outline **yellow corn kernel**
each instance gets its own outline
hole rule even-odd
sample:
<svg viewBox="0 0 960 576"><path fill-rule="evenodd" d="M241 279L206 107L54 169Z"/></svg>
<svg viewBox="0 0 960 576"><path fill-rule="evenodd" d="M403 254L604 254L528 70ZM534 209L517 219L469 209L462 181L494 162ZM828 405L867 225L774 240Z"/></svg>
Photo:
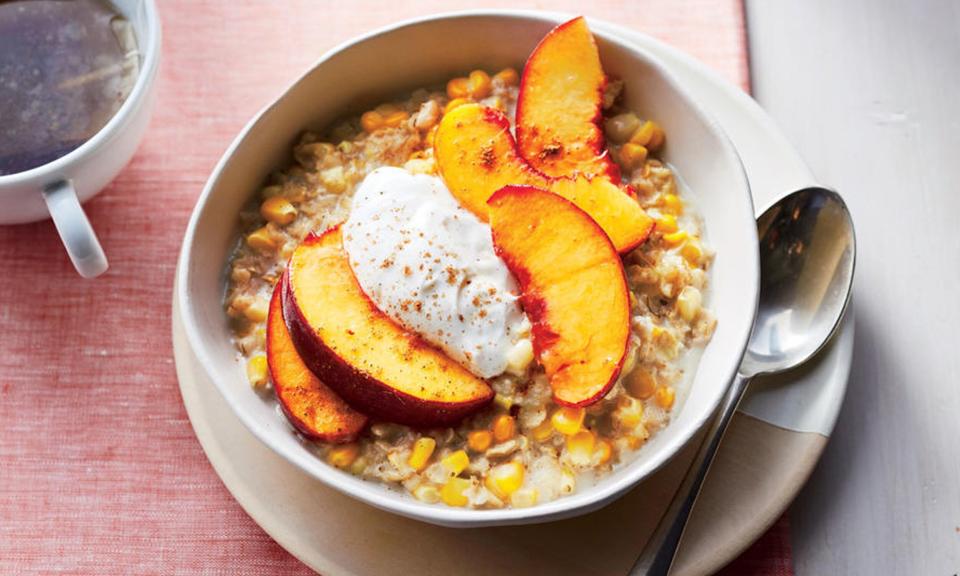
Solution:
<svg viewBox="0 0 960 576"><path fill-rule="evenodd" d="M282 226L290 223L297 217L297 209L286 199L282 197L272 197L267 199L261 204L260 213L266 220Z"/></svg>
<svg viewBox="0 0 960 576"><path fill-rule="evenodd" d="M636 131L630 139L631 142L644 146L651 151L655 151L661 147L665 139L665 134L661 127L656 123L648 120Z"/></svg>
<svg viewBox="0 0 960 576"><path fill-rule="evenodd" d="M260 354L252 357L248 361L246 370L248 379L251 385L255 387L261 387L267 382L268 372L268 363L265 355Z"/></svg>
<svg viewBox="0 0 960 576"><path fill-rule="evenodd" d="M702 305L702 293L695 287L686 285L679 295L676 303L678 312L687 322L691 322L697 317Z"/></svg>
<svg viewBox="0 0 960 576"><path fill-rule="evenodd" d="M673 387L669 386L660 386L655 393L655 402L661 407L667 410L671 409L675 401L675 391Z"/></svg>
<svg viewBox="0 0 960 576"><path fill-rule="evenodd" d="M621 427L628 429L634 429L642 423L643 419L643 404L638 400L629 396L622 396L614 413L614 417Z"/></svg>
<svg viewBox="0 0 960 576"><path fill-rule="evenodd" d="M605 122L604 126L606 135L612 142L619 143L627 142L636 131L640 125L639 120L635 114L631 113L624 113L608 118Z"/></svg>
<svg viewBox="0 0 960 576"><path fill-rule="evenodd" d="M504 415L498 416L494 422L492 432L494 440L499 443L508 440L514 436L516 432L516 424L514 418L505 414Z"/></svg>
<svg viewBox="0 0 960 576"><path fill-rule="evenodd" d="M633 396L637 398L644 399L651 397L655 392L657 385L656 379L654 375L645 369L639 369L629 374L625 380L624 384L628 392Z"/></svg>
<svg viewBox="0 0 960 576"><path fill-rule="evenodd" d="M342 166L335 166L320 172L319 177L320 181L328 191L337 194L341 193L346 190L347 184L346 175Z"/></svg>
<svg viewBox="0 0 960 576"><path fill-rule="evenodd" d="M256 250L264 252L271 251L276 248L277 244L270 235L266 227L262 227L250 233L246 238L246 241L248 245Z"/></svg>
<svg viewBox="0 0 960 576"><path fill-rule="evenodd" d="M426 484L421 484L414 489L413 492L414 497L423 502L430 503L436 503L441 499L440 491L434 486Z"/></svg>
<svg viewBox="0 0 960 576"><path fill-rule="evenodd" d="M608 462L612 455L612 445L607 439L601 439L596 443L595 450L596 457L599 464L604 464Z"/></svg>
<svg viewBox="0 0 960 576"><path fill-rule="evenodd" d="M470 83L467 77L458 77L449 81L446 87L448 97L452 99L459 98L467 98L470 94Z"/></svg>
<svg viewBox="0 0 960 576"><path fill-rule="evenodd" d="M532 434L535 440L539 442L543 442L550 438L555 430L550 419L545 419L543 422L532 430Z"/></svg>
<svg viewBox="0 0 960 576"><path fill-rule="evenodd" d="M436 444L435 438L427 437L420 437L415 441L408 459L407 464L416 471L421 471L426 465L435 450Z"/></svg>
<svg viewBox="0 0 960 576"><path fill-rule="evenodd" d="M520 488L511 495L510 500L511 505L515 508L520 508L529 507L535 505L537 502L539 494L537 488Z"/></svg>
<svg viewBox="0 0 960 576"><path fill-rule="evenodd" d="M494 401L495 404L505 410L510 410L514 403L513 397L497 393L499 394L495 394Z"/></svg>
<svg viewBox="0 0 960 576"><path fill-rule="evenodd" d="M398 127L408 120L409 114L402 110L398 110L384 117L383 122L384 126L389 127Z"/></svg>
<svg viewBox="0 0 960 576"><path fill-rule="evenodd" d="M645 440L645 437L637 436L628 436L627 439L627 444L631 450L635 450L642 446Z"/></svg>
<svg viewBox="0 0 960 576"><path fill-rule="evenodd" d="M464 492L471 487L470 481L464 478L456 477L451 477L440 490L440 496L443 502L450 506L462 507L467 505L468 499Z"/></svg>
<svg viewBox="0 0 960 576"><path fill-rule="evenodd" d="M563 435L570 436L575 434L580 430L585 417L585 411L583 408L569 407L561 407L551 415L551 422L554 428Z"/></svg>
<svg viewBox="0 0 960 576"><path fill-rule="evenodd" d="M477 430L469 433L467 439L468 447L475 452L481 453L486 451L492 445L492 433L487 430Z"/></svg>
<svg viewBox="0 0 960 576"><path fill-rule="evenodd" d="M681 214L683 211L683 202L677 195L670 193L662 195L659 199L659 203L664 211L673 214Z"/></svg>
<svg viewBox="0 0 960 576"><path fill-rule="evenodd" d="M490 76L484 70L475 70L470 73L468 80L468 89L471 97L478 100L485 98L491 94L492 90L492 84Z"/></svg>
<svg viewBox="0 0 960 576"><path fill-rule="evenodd" d="M359 454L359 448L357 444L346 444L332 447L327 455L327 459L330 464L341 469L349 467L357 458Z"/></svg>
<svg viewBox="0 0 960 576"><path fill-rule="evenodd" d="M525 470L523 464L517 461L512 461L493 468L489 471L485 479L485 486L499 498L504 501L520 488L523 483Z"/></svg>
<svg viewBox="0 0 960 576"><path fill-rule="evenodd" d="M676 246L686 241L688 237L688 233L684 230L679 230L672 233L662 235L662 237L665 243L672 246Z"/></svg>
<svg viewBox="0 0 960 576"><path fill-rule="evenodd" d="M467 453L463 450L459 450L449 454L441 460L441 464L454 476L458 475L469 465L470 461Z"/></svg>
<svg viewBox="0 0 960 576"><path fill-rule="evenodd" d="M355 475L359 475L363 473L367 466L367 462L366 457L360 456L349 466L348 470L351 474Z"/></svg>
<svg viewBox="0 0 960 576"><path fill-rule="evenodd" d="M574 491L576 484L576 476L571 470L564 468L561 474L560 485L560 492L564 494L569 494Z"/></svg>
<svg viewBox="0 0 960 576"><path fill-rule="evenodd" d="M582 430L567 438L566 447L572 463L581 466L589 465L592 459L596 438L594 434L588 430Z"/></svg>
<svg viewBox="0 0 960 576"><path fill-rule="evenodd" d="M513 68L506 68L496 73L493 77L493 82L507 87L516 85L519 81L519 76L517 71Z"/></svg>
<svg viewBox="0 0 960 576"><path fill-rule="evenodd" d="M266 320L268 314L269 304L267 300L262 298L258 298L243 311L245 317L252 322L262 322Z"/></svg>
<svg viewBox="0 0 960 576"><path fill-rule="evenodd" d="M696 240L690 239L684 245L681 249L681 255L686 259L688 263L694 266L699 266L703 255L700 245Z"/></svg>
<svg viewBox="0 0 960 576"><path fill-rule="evenodd" d="M366 133L371 133L384 126L384 117L374 109L363 114L360 120L361 126Z"/></svg>
<svg viewBox="0 0 960 576"><path fill-rule="evenodd" d="M450 112L454 109L460 106L472 102L467 98L454 98L448 102L444 109L444 115Z"/></svg>
<svg viewBox="0 0 960 576"><path fill-rule="evenodd" d="M655 219L656 227L657 231L663 234L675 233L678 229L677 222L675 216L668 214L664 214Z"/></svg>
<svg viewBox="0 0 960 576"><path fill-rule="evenodd" d="M629 170L633 170L641 166L646 160L648 151L644 146L630 142L624 144L620 151L620 160L624 167Z"/></svg>

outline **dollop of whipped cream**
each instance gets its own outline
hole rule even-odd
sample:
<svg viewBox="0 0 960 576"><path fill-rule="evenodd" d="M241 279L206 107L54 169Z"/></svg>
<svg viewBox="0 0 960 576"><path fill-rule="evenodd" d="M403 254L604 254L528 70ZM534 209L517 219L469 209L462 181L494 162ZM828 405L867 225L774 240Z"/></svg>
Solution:
<svg viewBox="0 0 960 576"><path fill-rule="evenodd" d="M343 243L349 262L361 288L381 312L442 350L477 376L489 378L504 372L522 370L529 361L529 322L519 306L517 284L504 263L495 253L489 226L459 205L439 178L387 167L377 169L368 175L356 191L350 215L343 227Z"/></svg>

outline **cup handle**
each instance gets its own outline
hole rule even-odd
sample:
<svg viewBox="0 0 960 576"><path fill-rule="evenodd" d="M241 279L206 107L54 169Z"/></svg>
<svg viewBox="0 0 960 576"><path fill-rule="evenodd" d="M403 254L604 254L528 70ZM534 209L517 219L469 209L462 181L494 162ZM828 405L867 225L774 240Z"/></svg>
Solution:
<svg viewBox="0 0 960 576"><path fill-rule="evenodd" d="M52 219L70 258L78 273L85 278L93 278L105 272L108 267L106 256L88 219L80 204L76 191L69 180L63 180L48 186L41 191Z"/></svg>

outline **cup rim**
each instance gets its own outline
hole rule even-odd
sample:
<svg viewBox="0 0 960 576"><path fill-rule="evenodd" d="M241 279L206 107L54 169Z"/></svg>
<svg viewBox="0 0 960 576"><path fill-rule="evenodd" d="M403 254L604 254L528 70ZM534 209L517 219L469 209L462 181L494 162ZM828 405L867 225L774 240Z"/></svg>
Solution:
<svg viewBox="0 0 960 576"><path fill-rule="evenodd" d="M135 110L139 109L149 93L149 89L155 80L159 68L161 37L161 26L155 0L142 0L145 25L148 31L149 42L145 47L139 45L141 38L137 37L138 47L143 55L143 63L133 88L121 106L102 128L76 148L64 155L44 164L19 172L0 176L0 194L23 185L35 184L38 188L47 184L51 175L61 177L68 173L69 169L83 161L100 149L129 122Z"/></svg>
<svg viewBox="0 0 960 576"><path fill-rule="evenodd" d="M192 273L191 254L195 246L196 231L215 187L238 149L258 123L285 100L291 91L319 67L340 53L369 40L407 28L440 21L479 17L537 20L544 23L556 24L570 17L569 13L553 11L498 9L481 9L435 13L400 21L352 38L328 50L247 123L224 152L208 179L191 215L179 256L175 291L187 340L205 374L216 386L231 409L258 440L312 477L341 492L375 507L418 520L446 526L469 527L538 523L587 513L608 504L668 463L701 431L726 393L727 387L719 388L709 402L714 407L696 419L667 447L648 457L646 465L629 472L619 474L604 486L527 508L482 510L430 506L378 490L368 481L346 476L341 471L316 466L316 456L290 452L275 445L266 429L251 423L225 389L231 378L222 374L207 349L206 337L196 322L197 312L189 293L190 277ZM611 33L594 31L605 40L636 53L655 69L674 90L684 95L702 122L720 138L722 156L734 167L751 210L742 216L744 225L756 237L756 227L748 179L737 151L721 126L681 84L659 59L644 49L631 44ZM728 383L736 373L746 348L756 313L759 294L759 253L753 252L745 257L747 272L741 280L745 289L752 294L749 321L736 337L723 376Z"/></svg>

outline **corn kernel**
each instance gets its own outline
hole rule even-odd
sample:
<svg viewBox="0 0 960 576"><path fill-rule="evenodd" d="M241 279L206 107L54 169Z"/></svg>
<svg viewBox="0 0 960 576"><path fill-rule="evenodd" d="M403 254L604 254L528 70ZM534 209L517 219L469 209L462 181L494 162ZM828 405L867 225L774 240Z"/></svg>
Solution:
<svg viewBox="0 0 960 576"><path fill-rule="evenodd" d="M628 392L636 398L645 399L653 395L657 386L655 375L644 369L640 369L630 373L626 379L624 384Z"/></svg>
<svg viewBox="0 0 960 576"><path fill-rule="evenodd" d="M492 435L490 431L486 430L477 430L469 433L467 439L468 447L475 452L481 453L486 451L492 445Z"/></svg>
<svg viewBox="0 0 960 576"><path fill-rule="evenodd" d="M494 399L494 403L498 406L505 410L509 411L513 405L514 401L512 397L502 394L496 393Z"/></svg>
<svg viewBox="0 0 960 576"><path fill-rule="evenodd" d="M432 158L412 158L404 164L403 168L413 174L434 174L436 171L436 161Z"/></svg>
<svg viewBox="0 0 960 576"><path fill-rule="evenodd" d="M286 199L282 197L270 197L261 204L260 213L266 220L282 226L290 223L297 217L297 209Z"/></svg>
<svg viewBox="0 0 960 576"><path fill-rule="evenodd" d="M519 80L518 72L513 68L505 68L494 75L492 81L497 84L508 87L518 84Z"/></svg>
<svg viewBox="0 0 960 576"><path fill-rule="evenodd" d="M550 419L545 419L541 424L537 426L532 430L532 434L535 440L542 443L551 437L554 431L553 425Z"/></svg>
<svg viewBox="0 0 960 576"><path fill-rule="evenodd" d="M600 439L595 446L595 452L597 460L599 464L604 464L608 462L612 455L612 445L607 439Z"/></svg>
<svg viewBox="0 0 960 576"><path fill-rule="evenodd" d="M413 492L414 497L423 502L430 503L430 504L437 503L440 499L440 491L434 486L426 484L421 484L414 489Z"/></svg>
<svg viewBox="0 0 960 576"><path fill-rule="evenodd" d="M248 245L256 250L264 252L270 251L276 248L277 244L270 235L266 227L262 227L250 233L246 238L246 241Z"/></svg>
<svg viewBox="0 0 960 576"><path fill-rule="evenodd" d="M646 160L648 154L648 150L644 146L630 142L624 144L620 151L620 159L625 168L629 170L633 170L641 166Z"/></svg>
<svg viewBox="0 0 960 576"><path fill-rule="evenodd" d="M331 449L328 454L327 459L330 464L341 469L349 467L357 458L359 454L359 448L357 444L343 444L345 445L336 446Z"/></svg>
<svg viewBox="0 0 960 576"><path fill-rule="evenodd" d="M642 423L643 419L643 406L641 402L629 396L622 396L614 413L614 417L621 427L628 429L634 429Z"/></svg>
<svg viewBox="0 0 960 576"><path fill-rule="evenodd" d="M523 483L524 477L524 467L522 463L517 461L512 461L493 468L489 471L485 479L485 486L499 498L504 501L520 488Z"/></svg>
<svg viewBox="0 0 960 576"><path fill-rule="evenodd" d="M492 84L490 76L484 70L475 70L470 73L468 80L468 89L471 97L478 100L485 98L491 94L492 90Z"/></svg>
<svg viewBox="0 0 960 576"><path fill-rule="evenodd" d="M267 300L262 298L258 298L243 311L245 317L252 322L262 322L266 320L269 308L269 304Z"/></svg>
<svg viewBox="0 0 960 576"><path fill-rule="evenodd" d="M635 114L631 113L624 113L608 118L605 123L605 135L612 141L616 143L622 143L627 142L636 131L640 125L639 120Z"/></svg>
<svg viewBox="0 0 960 576"><path fill-rule="evenodd" d="M679 230L673 233L665 234L662 237L665 243L672 246L676 246L686 241L688 237L688 233L684 230Z"/></svg>
<svg viewBox="0 0 960 576"><path fill-rule="evenodd" d="M683 211L683 202L677 195L670 193L662 195L659 199L659 203L665 212L676 214L681 214Z"/></svg>
<svg viewBox="0 0 960 576"><path fill-rule="evenodd" d="M448 102L444 109L444 114L446 114L458 107L471 102L471 100L464 98L454 98Z"/></svg>
<svg viewBox="0 0 960 576"><path fill-rule="evenodd" d="M370 111L366 112L362 115L360 120L361 126L366 133L371 133L384 126L384 116L375 110Z"/></svg>
<svg viewBox="0 0 960 576"><path fill-rule="evenodd" d="M624 375L630 374L634 369L637 363L638 351L637 347L633 346L629 346L626 356L621 369L621 374Z"/></svg>
<svg viewBox="0 0 960 576"><path fill-rule="evenodd" d="M627 439L627 444L631 450L635 450L642 446L645 440L645 437L639 436L628 436Z"/></svg>
<svg viewBox="0 0 960 576"><path fill-rule="evenodd" d="M659 125L652 121L648 120L637 130L630 139L631 142L644 146L651 151L656 151L663 143L665 139L665 133Z"/></svg>
<svg viewBox="0 0 960 576"><path fill-rule="evenodd" d="M251 385L255 387L261 387L267 382L268 372L268 363L265 355L260 354L252 357L248 361L246 370L248 379Z"/></svg>
<svg viewBox="0 0 960 576"><path fill-rule="evenodd" d="M366 457L360 456L349 466L348 470L351 474L355 475L359 475L363 473L367 466L367 462Z"/></svg>
<svg viewBox="0 0 960 576"><path fill-rule="evenodd" d="M663 234L675 233L678 229L677 222L675 216L668 214L664 214L655 219L656 227L657 231Z"/></svg>
<svg viewBox="0 0 960 576"><path fill-rule="evenodd" d="M498 443L508 440L514 436L516 432L516 426L515 419L508 415L502 415L497 417L494 422L492 431L494 440Z"/></svg>
<svg viewBox="0 0 960 576"><path fill-rule="evenodd" d="M569 436L574 435L580 430L585 417L585 411L583 408L569 407L561 407L551 415L551 422L554 428L562 434Z"/></svg>
<svg viewBox="0 0 960 576"><path fill-rule="evenodd" d="M537 502L539 494L537 488L521 488L512 494L510 498L511 505L515 508L520 508L529 507L535 505Z"/></svg>
<svg viewBox="0 0 960 576"><path fill-rule="evenodd" d="M667 410L671 409L675 401L675 391L673 387L669 386L660 386L655 393L655 402L661 407Z"/></svg>
<svg viewBox="0 0 960 576"><path fill-rule="evenodd" d="M467 98L470 94L470 84L468 78L462 77L458 77L449 81L446 87L448 97L452 99L459 98Z"/></svg>
<svg viewBox="0 0 960 576"><path fill-rule="evenodd" d="M436 444L435 438L427 437L421 437L415 441L407 463L410 467L417 471L421 471L426 465L435 450Z"/></svg>
<svg viewBox="0 0 960 576"><path fill-rule="evenodd" d="M449 454L441 460L441 463L446 470L455 476L460 474L469 464L469 458L467 454L464 450L459 450Z"/></svg>
<svg viewBox="0 0 960 576"><path fill-rule="evenodd" d="M690 239L680 250L682 256L686 259L688 263L694 266L699 266L703 253L698 241Z"/></svg>
<svg viewBox="0 0 960 576"><path fill-rule="evenodd" d="M408 120L409 114L403 110L399 110L384 117L383 121L384 127L397 127L401 125Z"/></svg>
<svg viewBox="0 0 960 576"><path fill-rule="evenodd" d="M574 491L576 484L576 477L574 473L565 467L561 473L560 484L560 492L564 494L568 494Z"/></svg>
<svg viewBox="0 0 960 576"><path fill-rule="evenodd" d="M701 308L702 304L702 294L696 287L690 286L686 286L681 292L677 299L677 309L680 314L688 323L695 319Z"/></svg>
<svg viewBox="0 0 960 576"><path fill-rule="evenodd" d="M590 464L596 440L595 436L590 430L581 430L575 434L567 437L566 448L572 462L577 465L584 466Z"/></svg>
<svg viewBox="0 0 960 576"><path fill-rule="evenodd" d="M332 193L340 193L345 191L347 185L345 173L342 166L336 166L320 172L319 177L322 184Z"/></svg>
<svg viewBox="0 0 960 576"><path fill-rule="evenodd" d="M440 490L440 496L443 502L450 506L462 507L467 505L468 499L464 492L471 487L470 481L464 478L456 477L451 477Z"/></svg>

